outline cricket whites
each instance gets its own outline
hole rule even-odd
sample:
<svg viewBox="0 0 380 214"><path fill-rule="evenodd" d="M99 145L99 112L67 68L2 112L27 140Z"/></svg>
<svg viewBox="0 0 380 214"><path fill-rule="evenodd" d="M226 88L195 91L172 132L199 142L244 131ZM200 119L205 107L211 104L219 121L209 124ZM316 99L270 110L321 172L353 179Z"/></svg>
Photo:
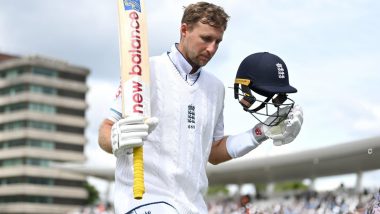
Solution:
<svg viewBox="0 0 380 214"><path fill-rule="evenodd" d="M120 65L122 96L122 109L123 117L135 114L143 116L145 118L150 117L150 77L149 62L146 12L144 5L144 0L118 0L119 30ZM144 180L143 147L133 149L133 169L134 173L133 186L134 199L142 199L142 198L145 191Z"/></svg>

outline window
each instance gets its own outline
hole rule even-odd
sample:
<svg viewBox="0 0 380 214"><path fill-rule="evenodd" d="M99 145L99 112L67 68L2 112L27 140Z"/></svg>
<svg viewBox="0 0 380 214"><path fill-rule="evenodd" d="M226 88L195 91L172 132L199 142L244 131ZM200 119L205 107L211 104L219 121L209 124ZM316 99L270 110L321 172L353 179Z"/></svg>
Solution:
<svg viewBox="0 0 380 214"><path fill-rule="evenodd" d="M54 95L57 94L57 90L53 88L43 86L35 85L30 85L30 91L35 93L50 94Z"/></svg>
<svg viewBox="0 0 380 214"><path fill-rule="evenodd" d="M85 93L76 92L72 91L64 90L59 90L57 94L60 96L73 98L78 99L83 99L84 101L85 97Z"/></svg>
<svg viewBox="0 0 380 214"><path fill-rule="evenodd" d="M0 149L14 148L17 147L28 147L39 148L49 150L55 150L53 149L61 150L65 150L79 152L83 152L84 148L83 145L78 145L63 143L55 142L46 140L30 139L15 139L17 140L12 140L0 142Z"/></svg>
<svg viewBox="0 0 380 214"><path fill-rule="evenodd" d="M53 197L47 196L25 195L13 195L9 196L8 195L4 196L0 196L0 203L7 203L12 202L10 203L21 202L41 203L48 204L53 204L51 203L66 205L64 204L71 205L83 205L86 203L86 199L68 198Z"/></svg>
<svg viewBox="0 0 380 214"><path fill-rule="evenodd" d="M46 68L38 67L33 67L32 70L32 74L40 75L50 77L57 77L58 72L57 71Z"/></svg>
<svg viewBox="0 0 380 214"><path fill-rule="evenodd" d="M26 162L25 160L26 165L38 166L49 167L49 163L52 161L44 159L30 158L26 158Z"/></svg>
<svg viewBox="0 0 380 214"><path fill-rule="evenodd" d="M40 129L48 131L55 131L56 129L55 125L50 123L35 121L27 121L27 127L33 128Z"/></svg>
<svg viewBox="0 0 380 214"><path fill-rule="evenodd" d="M13 112L28 109L32 111L43 112L43 113L54 114L56 113L56 109L55 106L47 104L37 103L29 103L24 102L20 103L15 103L3 106L0 106L0 113L7 112Z"/></svg>
<svg viewBox="0 0 380 214"><path fill-rule="evenodd" d="M35 147L42 148L50 150L53 150L55 146L55 143L51 141L42 140L38 140L28 139L27 141L27 145L31 147Z"/></svg>
<svg viewBox="0 0 380 214"><path fill-rule="evenodd" d="M26 69L22 67L18 67L20 68L13 68L6 70L0 71L0 78L13 78L17 77L26 72Z"/></svg>
<svg viewBox="0 0 380 214"><path fill-rule="evenodd" d="M5 75L5 78L13 78L18 76L19 75L19 71L16 69L11 69L13 70L8 70Z"/></svg>
<svg viewBox="0 0 380 214"><path fill-rule="evenodd" d="M82 134L84 133L84 129L79 127L68 126L62 125L58 125L57 127L57 131L66 132L73 133Z"/></svg>
<svg viewBox="0 0 380 214"><path fill-rule="evenodd" d="M57 113L61 114L65 114L70 115L80 116L84 117L85 115L85 111L83 110L71 109L62 107L58 107L57 109Z"/></svg>
<svg viewBox="0 0 380 214"><path fill-rule="evenodd" d="M29 103L29 110L41 112L45 113L54 114L56 112L56 108L54 106L46 104L36 103Z"/></svg>
<svg viewBox="0 0 380 214"><path fill-rule="evenodd" d="M24 84L19 84L21 85L15 85L13 86L0 89L0 96L3 95L14 95L22 92L27 90L28 85Z"/></svg>
<svg viewBox="0 0 380 214"><path fill-rule="evenodd" d="M0 178L0 185L19 184L33 184L51 186L64 186L69 187L67 186L74 187L83 187L85 182L84 181L76 180L59 179L42 177L28 176L24 176L20 176L8 177L4 177Z"/></svg>
<svg viewBox="0 0 380 214"><path fill-rule="evenodd" d="M10 112L22 110L27 108L27 103L23 102L25 103L16 103L3 106L0 106L0 113L6 112Z"/></svg>
<svg viewBox="0 0 380 214"><path fill-rule="evenodd" d="M24 121L16 121L14 122L6 123L2 125L2 128L0 125L0 130L15 130L24 128L26 126L26 122Z"/></svg>
<svg viewBox="0 0 380 214"><path fill-rule="evenodd" d="M7 149L5 148L9 148L18 147L25 146L26 144L25 140L21 139L16 140L6 141L0 144L0 148Z"/></svg>
<svg viewBox="0 0 380 214"><path fill-rule="evenodd" d="M48 178L31 177L26 177L26 181L25 183L37 184L44 185L53 186L54 184L54 179Z"/></svg>
<svg viewBox="0 0 380 214"><path fill-rule="evenodd" d="M35 158L12 158L14 159L9 159L1 160L0 162L2 167L10 167L22 165L40 166L43 167L49 167L49 165L52 161L51 160Z"/></svg>
<svg viewBox="0 0 380 214"><path fill-rule="evenodd" d="M2 166L5 167L9 167L14 166L23 165L23 160L20 158L16 159L10 159L2 160Z"/></svg>
<svg viewBox="0 0 380 214"><path fill-rule="evenodd" d="M63 79L72 80L81 82L85 82L86 80L86 76L82 75L76 74L65 72L60 72L59 77Z"/></svg>
<svg viewBox="0 0 380 214"><path fill-rule="evenodd" d="M26 128L30 128L41 129L47 131L54 131L56 130L56 126L53 124L44 122L34 121L16 121L12 122L3 124L0 124L0 130L16 130Z"/></svg>

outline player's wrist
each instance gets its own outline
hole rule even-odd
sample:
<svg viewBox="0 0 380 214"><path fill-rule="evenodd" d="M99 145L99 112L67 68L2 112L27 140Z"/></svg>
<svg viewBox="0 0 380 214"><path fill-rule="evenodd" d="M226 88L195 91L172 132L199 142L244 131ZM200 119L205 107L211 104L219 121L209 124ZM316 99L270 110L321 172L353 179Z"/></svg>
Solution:
<svg viewBox="0 0 380 214"><path fill-rule="evenodd" d="M229 136L226 143L227 151L232 158L237 158L243 156L251 151L261 144L261 142L257 141L253 133L253 129L250 129L245 132L235 135Z"/></svg>
<svg viewBox="0 0 380 214"><path fill-rule="evenodd" d="M264 124L260 123L257 124L253 127L252 132L253 136L258 143L260 144L266 140L268 139L268 137L265 133L265 128L266 128Z"/></svg>

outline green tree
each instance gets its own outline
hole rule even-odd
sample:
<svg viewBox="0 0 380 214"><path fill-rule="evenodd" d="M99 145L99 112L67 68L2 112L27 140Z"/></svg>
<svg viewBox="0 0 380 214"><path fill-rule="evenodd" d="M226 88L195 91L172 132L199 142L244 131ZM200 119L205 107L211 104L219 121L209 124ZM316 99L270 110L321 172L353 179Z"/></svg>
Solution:
<svg viewBox="0 0 380 214"><path fill-rule="evenodd" d="M280 182L275 184L275 191L278 192L293 190L307 190L308 188L308 186L299 181L287 181L283 182Z"/></svg>
<svg viewBox="0 0 380 214"><path fill-rule="evenodd" d="M87 182L85 182L84 187L87 191L88 192L88 196L86 201L86 205L92 205L96 203L99 199L99 193L98 191L94 186Z"/></svg>
<svg viewBox="0 0 380 214"><path fill-rule="evenodd" d="M256 192L262 193L266 191L266 188L267 184L261 183L255 183L255 186Z"/></svg>
<svg viewBox="0 0 380 214"><path fill-rule="evenodd" d="M208 196L212 196L218 194L218 193L222 193L223 195L227 195L228 193L228 188L227 190L226 186L222 185L216 185L214 186L209 186L207 194Z"/></svg>

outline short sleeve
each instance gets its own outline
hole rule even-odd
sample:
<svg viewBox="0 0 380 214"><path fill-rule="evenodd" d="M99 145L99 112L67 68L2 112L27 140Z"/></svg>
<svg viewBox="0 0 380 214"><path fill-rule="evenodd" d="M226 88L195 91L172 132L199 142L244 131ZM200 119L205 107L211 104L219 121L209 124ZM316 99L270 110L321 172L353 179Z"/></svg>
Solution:
<svg viewBox="0 0 380 214"><path fill-rule="evenodd" d="M110 107L109 112L107 118L108 119L114 122L116 122L122 118L122 102L121 87L119 87L118 92L117 92L115 97Z"/></svg>
<svg viewBox="0 0 380 214"><path fill-rule="evenodd" d="M215 125L213 137L213 142L217 141L223 138L224 136L224 121L223 108L219 115L217 121L216 125Z"/></svg>

